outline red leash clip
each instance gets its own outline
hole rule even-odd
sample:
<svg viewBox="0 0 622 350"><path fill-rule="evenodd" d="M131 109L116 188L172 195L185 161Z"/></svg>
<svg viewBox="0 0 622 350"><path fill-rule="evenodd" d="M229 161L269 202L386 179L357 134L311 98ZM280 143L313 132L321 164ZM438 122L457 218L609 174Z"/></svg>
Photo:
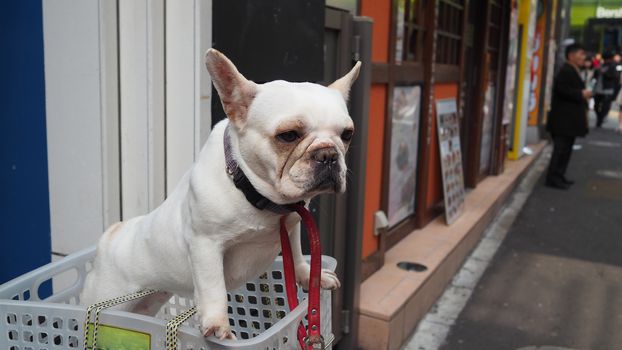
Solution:
<svg viewBox="0 0 622 350"><path fill-rule="evenodd" d="M302 323L299 324L297 333L300 346L303 350L314 349L315 345L320 345L323 350L325 347L324 339L321 334L320 322L321 318L320 313L321 258L321 246L319 234L313 218L309 211L303 205L297 204L293 204L288 207L295 211L300 215L307 230L311 253L310 272L308 298L308 315L307 313L308 326L306 331ZM297 290L294 265L291 247L287 230L285 226L285 221L286 215L280 218L280 232L283 260L283 265L289 309L292 310L298 305Z"/></svg>

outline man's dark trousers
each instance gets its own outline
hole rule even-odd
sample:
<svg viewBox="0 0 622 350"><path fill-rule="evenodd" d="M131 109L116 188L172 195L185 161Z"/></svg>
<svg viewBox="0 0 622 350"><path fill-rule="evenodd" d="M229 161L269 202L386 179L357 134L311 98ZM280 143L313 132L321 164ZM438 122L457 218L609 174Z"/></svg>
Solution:
<svg viewBox="0 0 622 350"><path fill-rule="evenodd" d="M565 175L572 153L575 140L575 136L558 135L552 134L553 144L553 151L547 174L547 183L556 184L562 184L566 181Z"/></svg>
<svg viewBox="0 0 622 350"><path fill-rule="evenodd" d="M610 96L606 95L599 94L594 96L594 109L596 113L597 119L596 126L601 127L609 112L611 108L612 100Z"/></svg>

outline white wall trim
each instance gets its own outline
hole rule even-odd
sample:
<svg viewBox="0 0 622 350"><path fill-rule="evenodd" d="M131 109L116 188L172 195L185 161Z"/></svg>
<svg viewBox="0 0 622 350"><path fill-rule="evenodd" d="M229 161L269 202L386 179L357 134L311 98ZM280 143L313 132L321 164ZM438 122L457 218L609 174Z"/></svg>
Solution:
<svg viewBox="0 0 622 350"><path fill-rule="evenodd" d="M120 169L119 128L119 90L117 25L117 1L99 0L100 60L100 86L101 96L100 105L102 150L101 154L102 172L102 203L103 231L112 224L119 221L121 216Z"/></svg>
<svg viewBox="0 0 622 350"><path fill-rule="evenodd" d="M203 62L203 55L211 45L212 36L211 17L211 1L191 0L166 1L166 111L167 193L171 193L179 181L196 159L211 130L211 81Z"/></svg>
<svg viewBox="0 0 622 350"><path fill-rule="evenodd" d="M164 0L142 1L119 1L119 48L121 132L121 171L122 217L126 219L144 214L155 208L164 198L164 83Z"/></svg>
<svg viewBox="0 0 622 350"><path fill-rule="evenodd" d="M195 101L196 105L195 110L195 160L197 157L202 147L205 143L211 130L211 104L212 84L211 79L204 64L204 55L207 50L212 47L212 0L195 0L195 15L197 18L195 21L195 45L196 45L194 57L196 61L195 68L195 76L199 78L195 81L198 97Z"/></svg>

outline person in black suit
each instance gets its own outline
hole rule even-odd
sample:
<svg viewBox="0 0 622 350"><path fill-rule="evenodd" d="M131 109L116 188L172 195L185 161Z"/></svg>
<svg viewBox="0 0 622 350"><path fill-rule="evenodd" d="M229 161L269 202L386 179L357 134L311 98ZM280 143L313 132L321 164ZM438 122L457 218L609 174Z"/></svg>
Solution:
<svg viewBox="0 0 622 350"><path fill-rule="evenodd" d="M584 137L588 132L588 123L587 119L588 101L592 96L592 92L585 88L585 84L580 75L580 68L587 57L581 44L576 43L568 46L565 52L566 61L557 74L554 80L552 102L547 123L547 129L551 134L553 142L553 151L546 178L546 186L559 189L567 189L572 185L573 181L568 180L565 175L571 155L576 137Z"/></svg>
<svg viewBox="0 0 622 350"><path fill-rule="evenodd" d="M620 73L617 69L618 64L613 57L617 56L613 52L609 51L603 54L603 58L605 62L596 73L597 81L598 81L594 97L595 103L595 111L597 116L596 127L600 128L610 111L612 102L614 101L620 88Z"/></svg>

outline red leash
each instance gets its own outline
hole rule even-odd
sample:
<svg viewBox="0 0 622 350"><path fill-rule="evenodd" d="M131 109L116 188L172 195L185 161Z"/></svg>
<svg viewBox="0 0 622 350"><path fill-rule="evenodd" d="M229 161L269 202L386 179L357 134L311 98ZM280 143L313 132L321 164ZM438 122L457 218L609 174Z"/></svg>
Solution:
<svg viewBox="0 0 622 350"><path fill-rule="evenodd" d="M313 218L309 211L303 205L297 204L288 206L300 215L304 224L307 229L311 252L311 256L308 299L308 312L307 316L308 324L308 334L301 321L298 327L297 333L300 346L303 350L312 349L315 344L320 344L324 349L324 340L321 334L320 321L320 289L321 267L321 246L319 234ZM280 232L283 260L283 265L289 309L292 310L298 305L296 281L294 265L291 247L287 230L285 226L285 215L280 220Z"/></svg>

